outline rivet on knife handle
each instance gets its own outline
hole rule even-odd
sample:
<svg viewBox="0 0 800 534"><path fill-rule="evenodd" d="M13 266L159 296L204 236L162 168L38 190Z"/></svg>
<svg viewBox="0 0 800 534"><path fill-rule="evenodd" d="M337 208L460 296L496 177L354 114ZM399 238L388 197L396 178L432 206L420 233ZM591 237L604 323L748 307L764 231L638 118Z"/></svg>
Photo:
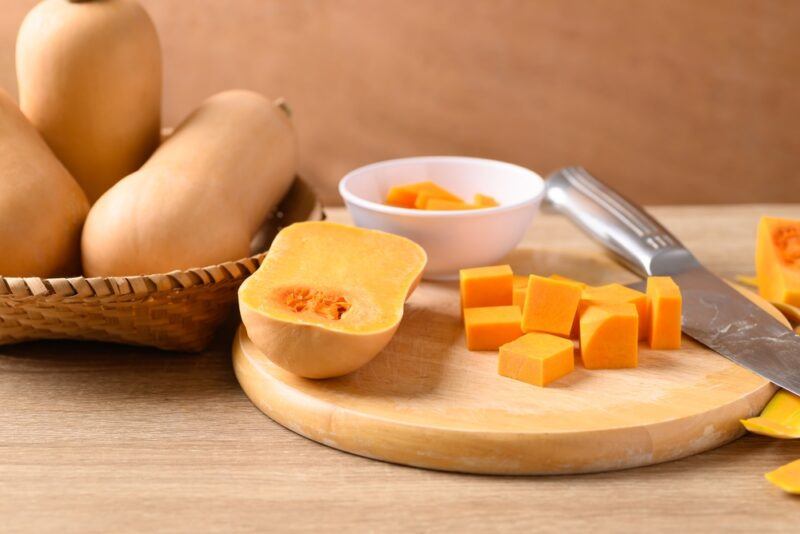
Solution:
<svg viewBox="0 0 800 534"><path fill-rule="evenodd" d="M566 167L551 174L547 179L546 194L547 202L560 212L566 215L589 235L615 254L622 263L641 276L676 274L699 265L693 255L659 223L640 207L625 198L580 167Z"/></svg>

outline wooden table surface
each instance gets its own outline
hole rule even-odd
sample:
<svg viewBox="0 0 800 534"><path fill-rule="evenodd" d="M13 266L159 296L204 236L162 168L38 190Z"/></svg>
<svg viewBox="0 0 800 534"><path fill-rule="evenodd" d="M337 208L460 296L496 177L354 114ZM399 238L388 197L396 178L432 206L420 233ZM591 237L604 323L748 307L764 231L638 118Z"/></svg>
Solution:
<svg viewBox="0 0 800 534"><path fill-rule="evenodd" d="M800 441L781 441L750 435L708 453L657 466L593 475L548 477L488 477L426 471L378 462L336 451L305 439L277 425L252 406L238 386L231 369L229 349L235 323L233 319L219 333L212 347L200 355L171 354L147 349L77 342L42 342L0 348L0 532L241 531L290 530L445 531L491 531L530 528L545 531L588 529L595 531L665 531L792 531L800 517L800 499L785 494L764 480L763 473L800 457ZM725 276L751 272L756 222L761 213L800 219L800 205L727 207L663 207L651 210L713 270ZM542 215L525 238L530 243L566 248L594 246L558 215ZM341 209L329 210L332 220L347 220Z"/></svg>

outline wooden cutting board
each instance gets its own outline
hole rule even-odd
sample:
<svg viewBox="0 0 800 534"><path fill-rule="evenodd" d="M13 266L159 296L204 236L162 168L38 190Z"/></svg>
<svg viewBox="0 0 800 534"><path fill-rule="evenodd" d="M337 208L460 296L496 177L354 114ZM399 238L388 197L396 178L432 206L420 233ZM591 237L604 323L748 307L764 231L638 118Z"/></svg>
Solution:
<svg viewBox="0 0 800 534"><path fill-rule="evenodd" d="M322 444L366 457L426 468L476 473L521 474L583 473L648 465L688 456L729 442L744 433L739 420L758 413L776 390L769 382L685 337L680 351L655 351L640 347L640 365L637 369L588 371L577 360L576 371L543 389L497 375L497 352L471 352L465 349L457 283L422 283L406 305L404 320L389 346L369 364L351 375L329 380L307 380L291 374L272 364L249 340L242 326L233 343L233 366L242 388L258 408L283 426ZM519 251L511 261L515 271L548 274L556 271L593 283L609 282L613 275L605 258L557 251ZM751 294L763 307L771 306Z"/></svg>

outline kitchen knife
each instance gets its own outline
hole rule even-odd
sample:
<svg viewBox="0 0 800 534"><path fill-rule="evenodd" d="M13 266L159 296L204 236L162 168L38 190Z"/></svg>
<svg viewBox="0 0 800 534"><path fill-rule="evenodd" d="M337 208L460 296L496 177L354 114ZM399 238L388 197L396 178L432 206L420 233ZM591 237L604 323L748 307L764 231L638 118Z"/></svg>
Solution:
<svg viewBox="0 0 800 534"><path fill-rule="evenodd" d="M683 299L682 329L688 335L717 352L795 394L800 395L800 337L703 267L682 244L644 210L615 192L581 167L568 167L549 175L546 186L546 202L567 216L588 234L607 248L626 266L640 276L671 276L680 287Z"/></svg>

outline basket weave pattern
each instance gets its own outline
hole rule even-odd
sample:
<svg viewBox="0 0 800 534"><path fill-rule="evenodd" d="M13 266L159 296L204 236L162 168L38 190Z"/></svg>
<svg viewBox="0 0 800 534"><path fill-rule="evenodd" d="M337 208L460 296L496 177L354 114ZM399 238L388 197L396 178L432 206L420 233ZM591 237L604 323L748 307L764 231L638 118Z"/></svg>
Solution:
<svg viewBox="0 0 800 534"><path fill-rule="evenodd" d="M205 268L157 275L105 278L42 279L38 278L0 278L0 345L38 339L76 339L105 341L152 346L169 350L200 351L209 343L216 327L229 313L240 283L257 269L264 255L260 254L246 259Z"/></svg>
<svg viewBox="0 0 800 534"><path fill-rule="evenodd" d="M227 316L235 302L239 285L259 267L265 252L246 258L212 266L152 275L87 278L34 278L0 277L0 345L40 339L68 339L91 340L151 346L167 350L200 351L209 344L217 327ZM260 250L264 250L282 227L297 221L324 219L324 212L310 188L299 177L262 228Z"/></svg>

